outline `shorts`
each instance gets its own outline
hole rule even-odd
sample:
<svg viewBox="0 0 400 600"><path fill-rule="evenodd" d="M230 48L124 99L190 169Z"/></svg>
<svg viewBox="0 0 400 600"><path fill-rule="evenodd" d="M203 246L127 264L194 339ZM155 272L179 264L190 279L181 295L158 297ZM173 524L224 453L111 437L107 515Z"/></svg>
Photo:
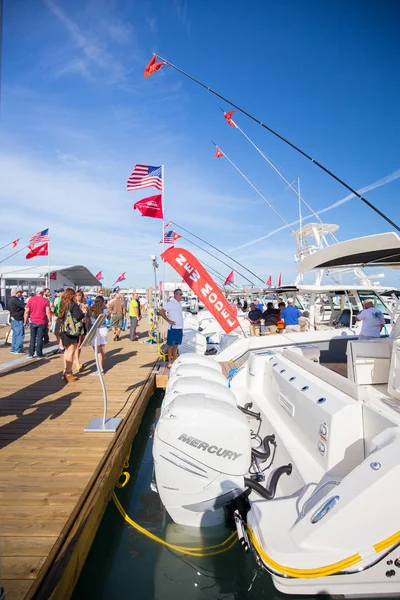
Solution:
<svg viewBox="0 0 400 600"><path fill-rule="evenodd" d="M123 325L123 315L112 315L111 320L111 327L121 329Z"/></svg>
<svg viewBox="0 0 400 600"><path fill-rule="evenodd" d="M79 341L79 336L71 336L63 332L62 332L61 336L64 349L65 348L67 348L73 345L78 345Z"/></svg>
<svg viewBox="0 0 400 600"><path fill-rule="evenodd" d="M170 346L180 345L182 343L183 335L183 329L169 329L167 335L167 345Z"/></svg>

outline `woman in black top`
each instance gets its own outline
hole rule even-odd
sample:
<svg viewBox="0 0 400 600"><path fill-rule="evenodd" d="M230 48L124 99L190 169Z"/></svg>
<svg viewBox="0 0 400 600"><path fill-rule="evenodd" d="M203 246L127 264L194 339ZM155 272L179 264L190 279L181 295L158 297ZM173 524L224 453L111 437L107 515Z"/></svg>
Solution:
<svg viewBox="0 0 400 600"><path fill-rule="evenodd" d="M66 325L70 314L75 324L81 324L84 314L76 301L76 293L71 287L64 290L61 302L58 315L62 322L61 327L63 347L65 348L64 356L64 370L63 375L66 382L70 383L79 380L72 372L75 356L78 347L79 337L82 331L79 331L75 336L65 332Z"/></svg>

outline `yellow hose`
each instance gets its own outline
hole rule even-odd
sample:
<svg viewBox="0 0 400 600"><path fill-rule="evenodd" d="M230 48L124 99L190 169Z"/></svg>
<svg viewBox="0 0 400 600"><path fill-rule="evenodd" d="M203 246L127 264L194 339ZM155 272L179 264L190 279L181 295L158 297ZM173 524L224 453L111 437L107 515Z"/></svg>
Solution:
<svg viewBox="0 0 400 600"><path fill-rule="evenodd" d="M147 537L160 544L169 548L174 551L196 557L214 556L230 550L237 542L236 531L222 542L218 544L210 546L197 548L181 546L169 543L150 532L131 519L122 506L114 490L112 491L112 498L119 512L126 522L138 531ZM124 470L120 474L116 487L121 488L126 486L130 479L130 473ZM124 462L123 469L129 468L130 450ZM124 481L120 481L122 477Z"/></svg>

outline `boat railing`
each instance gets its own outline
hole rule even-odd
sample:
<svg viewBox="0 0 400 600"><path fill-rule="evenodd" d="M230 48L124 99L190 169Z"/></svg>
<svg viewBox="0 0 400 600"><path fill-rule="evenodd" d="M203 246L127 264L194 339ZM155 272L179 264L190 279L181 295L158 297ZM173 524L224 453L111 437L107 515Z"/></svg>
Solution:
<svg viewBox="0 0 400 600"><path fill-rule="evenodd" d="M301 515L302 519L305 516L306 512L306 507L309 503L315 496L318 492L319 492L325 487L329 485L339 485L341 481L333 480L329 480L316 487L315 489L307 500L305 501L301 510Z"/></svg>

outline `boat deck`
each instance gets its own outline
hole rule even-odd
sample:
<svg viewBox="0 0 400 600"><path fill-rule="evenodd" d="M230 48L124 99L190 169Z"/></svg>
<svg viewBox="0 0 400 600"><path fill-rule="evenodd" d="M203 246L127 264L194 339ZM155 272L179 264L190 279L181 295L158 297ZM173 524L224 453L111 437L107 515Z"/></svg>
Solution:
<svg viewBox="0 0 400 600"><path fill-rule="evenodd" d="M93 350L85 347L81 359L87 366L78 382L66 385L61 376L63 362L61 354L23 364L16 370L4 372L0 378L0 527L1 576L7 600L69 598L77 579L149 399L154 391L154 369L157 359L157 346L128 340L126 332L120 342L109 341L107 346L105 382L108 394L108 416L119 416L124 418L116 433L84 433L84 429L94 416L102 416L103 402L99 377L90 375L95 370ZM15 359L7 347L0 349L0 363ZM142 325L141 340L147 335Z"/></svg>

